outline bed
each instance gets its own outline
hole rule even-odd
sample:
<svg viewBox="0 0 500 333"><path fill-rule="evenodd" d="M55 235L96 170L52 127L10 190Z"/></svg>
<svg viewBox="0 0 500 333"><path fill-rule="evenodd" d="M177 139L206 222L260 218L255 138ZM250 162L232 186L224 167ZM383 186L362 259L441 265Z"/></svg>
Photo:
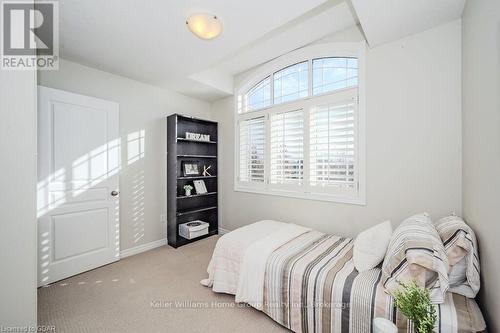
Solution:
<svg viewBox="0 0 500 333"><path fill-rule="evenodd" d="M377 317L383 317L393 321L401 332L411 332L408 321L396 310L393 298L387 293L381 283L381 271L379 267L359 274L352 261L353 239L326 234L293 224L267 220L258 222L238 229L222 236L218 241L207 270L210 277L200 282L216 292L234 294L236 302L244 302L265 313L271 318L285 327L295 332L372 332L372 320ZM437 305L438 323L436 332L473 332L485 330L485 324L479 308L474 300L457 294L447 293L443 304Z"/></svg>

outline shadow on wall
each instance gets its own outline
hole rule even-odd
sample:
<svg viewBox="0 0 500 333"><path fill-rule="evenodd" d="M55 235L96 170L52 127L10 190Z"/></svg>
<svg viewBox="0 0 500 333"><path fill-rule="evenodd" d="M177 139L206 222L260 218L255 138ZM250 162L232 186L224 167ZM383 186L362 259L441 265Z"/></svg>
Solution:
<svg viewBox="0 0 500 333"><path fill-rule="evenodd" d="M137 244L144 236L144 176L143 159L145 155L145 129L130 133L123 139L117 138L82 155L70 164L52 172L37 183L37 220L47 217L49 213L57 208L93 199L89 189L105 188L105 181L112 176L119 175L122 170L121 155L121 147L125 146L127 150L126 154L127 158L126 166L136 169L132 182L132 190L133 242ZM55 256L53 236L48 230L38 236L39 265L38 269L42 283L49 280L50 276L49 265L57 260ZM114 241L116 257L120 257L120 215L119 196L107 198L116 202L113 218L117 232L112 240ZM127 145L121 144L122 139Z"/></svg>
<svg viewBox="0 0 500 333"><path fill-rule="evenodd" d="M134 132L127 135L127 163L133 173L132 180L132 190L131 197L132 201L131 212L133 227L133 238L132 240L134 244L138 243L144 236L145 229L144 220L144 208L145 203L144 198L144 189L145 185L144 180L144 163L143 159L145 155L145 130L142 130Z"/></svg>

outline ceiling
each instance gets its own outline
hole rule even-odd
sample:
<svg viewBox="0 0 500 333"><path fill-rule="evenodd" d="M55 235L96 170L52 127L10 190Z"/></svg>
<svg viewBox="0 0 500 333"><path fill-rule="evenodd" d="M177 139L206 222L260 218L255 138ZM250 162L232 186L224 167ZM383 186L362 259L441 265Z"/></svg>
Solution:
<svg viewBox="0 0 500 333"><path fill-rule="evenodd" d="M63 58L153 85L173 90L189 96L210 101L233 94L233 77L237 74L334 33L360 24L370 45L376 45L424 30L452 19L460 17L464 0L352 0L352 5L349 0L258 0L246 1L212 0L150 0L146 1L126 0L60 0L60 53ZM186 17L195 13L208 13L217 15L225 28L219 37L211 41L202 40L194 36L185 26Z"/></svg>
<svg viewBox="0 0 500 333"><path fill-rule="evenodd" d="M351 0L364 31L367 39L372 47L388 42L396 40L402 37L426 30L444 23L460 18L464 8L465 0L356 0Z"/></svg>

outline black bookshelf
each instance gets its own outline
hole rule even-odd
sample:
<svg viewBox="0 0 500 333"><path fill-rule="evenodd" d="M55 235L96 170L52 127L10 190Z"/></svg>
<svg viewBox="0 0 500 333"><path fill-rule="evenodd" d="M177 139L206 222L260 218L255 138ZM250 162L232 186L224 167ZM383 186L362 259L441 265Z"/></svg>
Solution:
<svg viewBox="0 0 500 333"><path fill-rule="evenodd" d="M218 233L218 193L217 170L217 122L177 114L167 116L167 234L168 244L175 248ZM209 234L190 240L179 235L179 225L194 220L201 220L209 223ZM194 187L193 180L204 180L208 192L200 195L193 190L192 196L186 196L183 187L188 184ZM198 164L200 175L184 175L182 167L184 162ZM186 132L210 135L210 141L199 141L186 138ZM212 176L202 176L203 165L211 166L209 171Z"/></svg>

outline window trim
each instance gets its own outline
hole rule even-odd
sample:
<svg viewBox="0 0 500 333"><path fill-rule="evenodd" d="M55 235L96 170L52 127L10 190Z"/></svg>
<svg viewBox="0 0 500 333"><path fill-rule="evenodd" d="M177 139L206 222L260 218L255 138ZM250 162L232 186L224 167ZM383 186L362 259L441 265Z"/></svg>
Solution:
<svg viewBox="0 0 500 333"><path fill-rule="evenodd" d="M365 88L366 84L365 71L366 42L357 43L330 43L314 45L300 49L278 58L262 66L243 81L245 82L235 88L235 100L233 117L234 121L234 163L233 167L234 175L234 191L321 201L361 205L366 205L366 131ZM262 115L266 116L266 137L270 139L270 120L268 114L289 110L303 108L311 103L317 104L333 95L357 88L351 87L312 96L312 60L326 57L356 57L358 61L358 111L358 137L357 157L358 167L358 195L354 197L314 192L310 192L308 167L304 168L303 177L306 191L294 191L284 187L274 186L265 182L261 184L251 184L251 186L238 180L239 172L239 121L258 117ZM249 89L270 75L282 69L305 61L309 64L309 96L296 100L278 104L272 104L268 107L253 111L241 112L242 100ZM309 146L309 113L305 111L304 120L304 147ZM267 150L270 145L266 145L265 175L266 180L269 179L270 165L270 159ZM309 154L304 152L304 166L309 165ZM274 93L271 88L271 99Z"/></svg>

